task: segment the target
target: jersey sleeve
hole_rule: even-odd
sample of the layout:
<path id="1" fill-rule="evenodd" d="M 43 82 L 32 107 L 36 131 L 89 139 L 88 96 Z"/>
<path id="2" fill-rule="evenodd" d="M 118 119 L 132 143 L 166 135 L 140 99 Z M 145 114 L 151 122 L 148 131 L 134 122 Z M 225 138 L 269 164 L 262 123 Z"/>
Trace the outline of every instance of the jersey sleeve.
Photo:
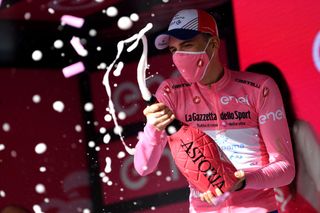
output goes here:
<path id="1" fill-rule="evenodd" d="M 143 132 L 139 133 L 139 140 L 135 148 L 134 159 L 134 166 L 137 172 L 142 176 L 143 176 L 147 175 L 151 173 L 155 170 L 160 159 L 167 142 L 166 137 L 164 131 L 159 131 L 154 128 L 151 124 L 147 123 L 145 127 Z"/>
<path id="2" fill-rule="evenodd" d="M 147 122 L 146 126 L 144 127 L 144 131 L 139 134 L 139 140 L 135 148 L 134 161 L 134 166 L 137 172 L 142 176 L 147 175 L 153 172 L 156 168 L 162 155 L 162 154 L 167 142 L 167 136 L 165 131 L 159 131 L 155 129 L 153 125 Z M 170 100 L 170 93 L 167 88 L 169 88 L 168 84 L 165 80 L 159 87 L 156 93 L 156 97 L 158 101 L 163 103 L 171 109 L 173 107 Z"/>
<path id="3" fill-rule="evenodd" d="M 260 86 L 257 104 L 257 111 L 259 115 L 258 119 L 261 136 L 269 156 L 269 161 L 261 168 L 255 171 L 249 172 L 246 175 L 247 188 L 255 189 L 272 188 L 287 185 L 293 180 L 295 172 L 294 161 L 291 140 L 282 100 L 280 92 L 276 84 L 273 79 L 269 78 Z"/>

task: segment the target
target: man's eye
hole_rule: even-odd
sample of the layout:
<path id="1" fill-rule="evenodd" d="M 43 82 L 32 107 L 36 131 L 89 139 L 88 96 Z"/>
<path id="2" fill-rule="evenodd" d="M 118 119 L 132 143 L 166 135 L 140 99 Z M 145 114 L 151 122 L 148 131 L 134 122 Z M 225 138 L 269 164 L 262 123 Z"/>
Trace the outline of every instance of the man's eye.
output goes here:
<path id="1" fill-rule="evenodd" d="M 189 44 L 185 44 L 184 47 L 192 47 L 192 44 L 188 43 Z"/>

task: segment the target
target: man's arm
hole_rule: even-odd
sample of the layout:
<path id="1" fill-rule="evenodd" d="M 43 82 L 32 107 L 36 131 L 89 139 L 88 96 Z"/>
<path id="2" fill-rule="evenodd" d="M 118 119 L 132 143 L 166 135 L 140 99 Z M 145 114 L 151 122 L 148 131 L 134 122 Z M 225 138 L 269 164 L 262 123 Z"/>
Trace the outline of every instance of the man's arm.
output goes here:
<path id="1" fill-rule="evenodd" d="M 269 156 L 269 163 L 265 166 L 255 171 L 246 173 L 246 188 L 256 189 L 271 188 L 287 185 L 293 180 L 295 173 L 294 160 L 293 156 L 291 140 L 281 95 L 277 86 L 273 80 L 269 77 L 261 87 L 258 102 L 257 110 L 259 114 L 259 126 L 262 138 Z"/>
<path id="2" fill-rule="evenodd" d="M 157 100 L 161 102 L 150 105 L 144 109 L 143 113 L 147 119 L 147 123 L 144 129 L 144 132 L 139 134 L 139 140 L 135 148 L 134 161 L 134 166 L 137 172 L 141 175 L 147 175 L 154 171 L 161 157 L 163 151 L 165 147 L 167 140 L 167 136 L 164 130 L 168 124 L 174 120 L 174 115 L 167 105 L 169 105 L 170 101 L 170 97 L 163 93 L 163 88 L 168 83 L 164 82 L 159 86 L 156 94 Z"/>
<path id="3" fill-rule="evenodd" d="M 134 161 L 134 166 L 137 172 L 142 176 L 147 175 L 154 171 L 161 157 L 163 151 L 165 147 L 167 140 L 164 131 L 159 131 L 151 124 L 147 123 L 144 129 L 144 132 L 139 133 L 139 140 L 135 148 Z"/>

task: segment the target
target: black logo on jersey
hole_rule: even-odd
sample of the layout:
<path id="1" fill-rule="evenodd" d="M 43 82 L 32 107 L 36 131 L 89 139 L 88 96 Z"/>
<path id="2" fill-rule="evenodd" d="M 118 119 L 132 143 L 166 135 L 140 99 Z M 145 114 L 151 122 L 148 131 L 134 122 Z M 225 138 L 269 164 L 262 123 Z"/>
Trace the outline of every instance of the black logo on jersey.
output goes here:
<path id="1" fill-rule="evenodd" d="M 181 83 L 183 84 L 172 85 L 172 89 L 177 89 L 185 87 L 189 87 L 193 84 L 189 83 Z"/>
<path id="2" fill-rule="evenodd" d="M 260 85 L 256 83 L 246 80 L 240 79 L 235 79 L 235 81 L 241 83 L 245 84 L 258 88 L 260 88 Z"/>
<path id="3" fill-rule="evenodd" d="M 211 112 L 202 114 L 195 113 L 189 114 L 185 114 L 185 120 L 186 122 L 197 121 L 210 121 L 217 120 L 217 115 L 214 113 Z"/>
<path id="4" fill-rule="evenodd" d="M 239 121 L 243 119 L 251 119 L 250 111 L 243 112 L 235 111 L 233 112 L 224 112 L 220 113 L 220 116 L 221 120 L 239 120 Z"/>

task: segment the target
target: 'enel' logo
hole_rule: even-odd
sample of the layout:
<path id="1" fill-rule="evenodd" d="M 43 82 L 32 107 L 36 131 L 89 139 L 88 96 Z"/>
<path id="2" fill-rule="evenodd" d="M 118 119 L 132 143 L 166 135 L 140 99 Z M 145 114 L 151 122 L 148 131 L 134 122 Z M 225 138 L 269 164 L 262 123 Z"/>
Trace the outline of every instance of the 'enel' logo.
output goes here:
<path id="1" fill-rule="evenodd" d="M 273 112 L 269 112 L 263 115 L 260 115 L 259 118 L 259 123 L 261 124 L 265 124 L 270 118 L 272 121 L 281 120 L 285 117 L 285 115 L 281 109 L 276 110 L 278 111 Z"/>

